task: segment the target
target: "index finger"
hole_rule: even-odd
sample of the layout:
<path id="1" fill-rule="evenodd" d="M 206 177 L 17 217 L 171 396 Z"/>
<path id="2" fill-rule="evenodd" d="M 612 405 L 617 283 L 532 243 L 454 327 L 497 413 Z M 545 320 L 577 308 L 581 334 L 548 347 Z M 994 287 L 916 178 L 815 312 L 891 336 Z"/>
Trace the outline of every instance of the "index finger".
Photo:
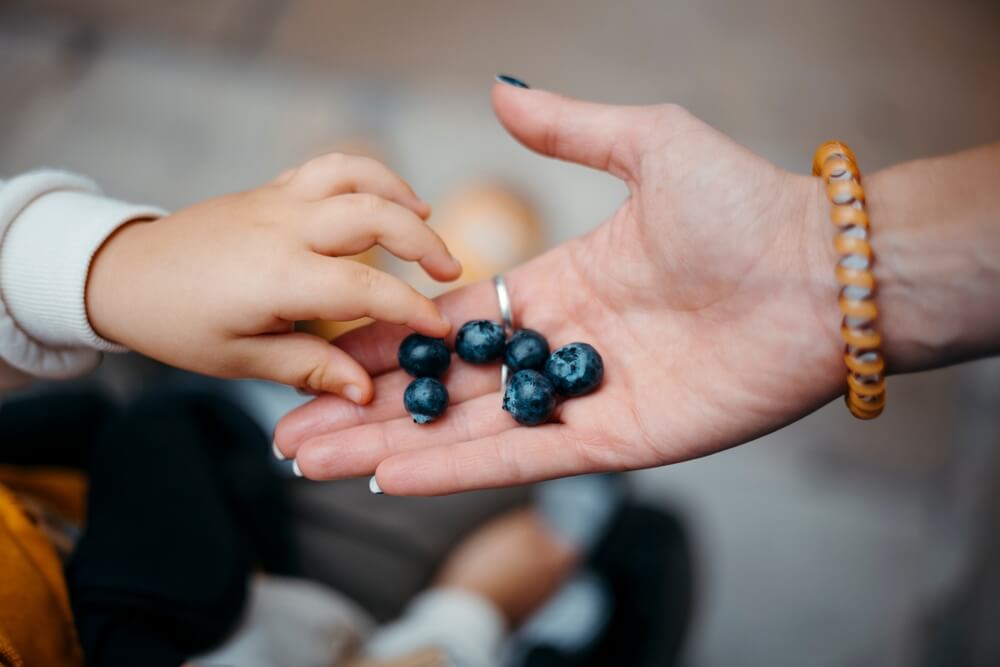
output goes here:
<path id="1" fill-rule="evenodd" d="M 375 423 L 402 417 L 406 412 L 401 398 L 407 385 L 414 379 L 401 369 L 381 375 L 375 379 L 374 401 L 362 407 L 337 395 L 325 395 L 295 409 L 280 420 L 274 431 L 274 444 L 285 457 L 295 457 L 300 445 L 308 439 L 327 433 L 341 431 L 364 424 Z M 446 381 L 452 406 L 489 393 L 497 392 L 499 388 L 499 374 L 495 366 L 482 366 L 462 365 L 448 371 Z"/>
<path id="2" fill-rule="evenodd" d="M 296 264 L 289 277 L 277 290 L 280 303 L 274 313 L 281 319 L 289 322 L 315 319 L 345 321 L 367 316 L 377 320 L 404 325 L 425 335 L 437 337 L 447 334 L 451 328 L 450 322 L 442 316 L 432 301 L 395 276 L 355 261 L 309 254 Z"/>
<path id="3" fill-rule="evenodd" d="M 379 322 L 351 331 L 337 339 L 337 345 L 346 351 L 373 375 L 381 374 L 398 367 L 397 355 L 400 342 L 413 331 L 409 327 L 384 322 Z M 448 337 L 450 346 L 459 326 L 470 319 L 499 319 L 499 308 L 492 284 L 486 280 L 448 293 L 434 300 L 441 314 L 455 325 Z"/>
<path id="4" fill-rule="evenodd" d="M 377 466 L 375 477 L 382 492 L 393 495 L 418 496 L 442 495 L 464 491 L 517 485 L 592 471 L 589 467 L 584 444 L 576 440 L 566 426 L 557 423 L 533 428 L 516 428 L 494 435 L 471 441 L 405 451 L 388 457 Z"/>

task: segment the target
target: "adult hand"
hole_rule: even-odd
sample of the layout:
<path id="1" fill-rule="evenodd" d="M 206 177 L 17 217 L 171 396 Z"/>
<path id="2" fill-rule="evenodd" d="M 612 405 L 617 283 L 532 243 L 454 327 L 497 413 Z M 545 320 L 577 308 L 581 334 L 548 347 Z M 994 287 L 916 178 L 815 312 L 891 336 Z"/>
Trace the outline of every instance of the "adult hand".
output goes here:
<path id="1" fill-rule="evenodd" d="M 322 397 L 286 416 L 276 431 L 276 446 L 310 479 L 328 479 L 376 473 L 379 485 L 387 493 L 421 495 L 514 484 L 579 473 L 642 468 L 696 458 L 755 438 L 793 421 L 833 398 L 844 385 L 829 225 L 818 180 L 785 172 L 676 106 L 622 107 L 591 104 L 540 91 L 497 85 L 492 100 L 501 123 L 525 146 L 543 154 L 606 171 L 627 183 L 630 195 L 615 214 L 586 236 L 567 243 L 506 274 L 517 324 L 545 333 L 553 347 L 577 340 L 591 343 L 604 355 L 605 381 L 595 393 L 563 403 L 553 423 L 533 428 L 519 427 L 500 407 L 499 370 L 454 363 L 446 381 L 453 402 L 443 419 L 429 426 L 416 426 L 402 410 L 402 393 L 410 379 L 396 364 L 396 349 L 408 329 L 380 324 L 348 334 L 337 342 L 376 376 L 376 400 L 364 408 L 334 396 Z M 498 319 L 493 286 L 484 282 L 448 294 L 437 300 L 442 313 L 454 323 L 482 317 Z"/>

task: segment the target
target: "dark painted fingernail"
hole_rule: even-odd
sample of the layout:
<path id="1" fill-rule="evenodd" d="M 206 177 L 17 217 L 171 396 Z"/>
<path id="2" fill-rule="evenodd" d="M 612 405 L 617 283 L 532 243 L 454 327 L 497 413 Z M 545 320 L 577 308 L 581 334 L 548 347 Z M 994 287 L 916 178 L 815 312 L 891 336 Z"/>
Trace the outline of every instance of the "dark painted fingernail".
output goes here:
<path id="1" fill-rule="evenodd" d="M 513 76 L 501 73 L 495 76 L 495 80 L 500 83 L 506 84 L 515 87 L 525 89 L 530 89 L 530 85 Z"/>

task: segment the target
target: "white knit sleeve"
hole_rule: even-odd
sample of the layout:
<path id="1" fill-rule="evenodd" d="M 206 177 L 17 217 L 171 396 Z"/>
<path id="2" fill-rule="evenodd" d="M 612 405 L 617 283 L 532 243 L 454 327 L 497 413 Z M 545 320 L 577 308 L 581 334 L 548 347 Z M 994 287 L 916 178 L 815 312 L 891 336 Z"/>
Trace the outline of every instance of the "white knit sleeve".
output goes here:
<path id="1" fill-rule="evenodd" d="M 90 325 L 86 312 L 85 291 L 91 259 L 106 239 L 120 226 L 131 220 L 160 217 L 165 213 L 156 208 L 125 203 L 104 197 L 92 181 L 74 174 L 52 170 L 43 170 L 23 174 L 0 185 L 0 359 L 13 369 L 34 377 L 65 378 L 87 372 L 99 362 L 100 351 L 125 351 L 122 347 L 100 338 Z"/>

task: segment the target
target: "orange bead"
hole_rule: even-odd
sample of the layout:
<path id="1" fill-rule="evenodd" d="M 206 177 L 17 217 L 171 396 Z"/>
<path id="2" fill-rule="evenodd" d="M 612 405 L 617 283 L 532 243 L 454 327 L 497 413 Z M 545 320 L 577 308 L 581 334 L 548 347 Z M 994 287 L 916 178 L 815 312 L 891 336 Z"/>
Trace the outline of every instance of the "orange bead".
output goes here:
<path id="1" fill-rule="evenodd" d="M 873 398 L 884 394 L 885 378 L 880 376 L 876 382 L 866 383 L 861 381 L 853 374 L 848 374 L 848 384 L 851 391 L 860 397 Z"/>
<path id="2" fill-rule="evenodd" d="M 853 201 L 865 202 L 865 195 L 863 187 L 855 180 L 849 180 L 845 181 L 832 181 L 827 184 L 827 193 L 832 202 L 837 205 L 849 204 Z"/>
<path id="3" fill-rule="evenodd" d="M 841 233 L 836 236 L 834 242 L 834 247 L 837 254 L 841 256 L 854 255 L 861 255 L 870 260 L 872 256 L 872 251 L 870 243 L 865 239 Z"/>
<path id="4" fill-rule="evenodd" d="M 851 397 L 851 401 L 858 407 L 865 410 L 876 410 L 881 408 L 884 404 L 886 395 L 884 385 L 884 380 L 880 380 L 881 389 L 877 392 L 872 394 L 863 394 L 856 392 L 850 387 L 846 393 Z M 851 377 L 849 374 L 849 383 Z"/>
<path id="5" fill-rule="evenodd" d="M 871 321 L 877 318 L 878 310 L 874 302 L 867 300 L 855 300 L 842 296 L 837 300 L 841 311 L 844 316 L 864 321 Z"/>
<path id="6" fill-rule="evenodd" d="M 879 348 L 881 343 L 881 336 L 877 331 L 870 329 L 861 330 L 855 329 L 842 325 L 841 330 L 842 337 L 845 343 L 854 348 L 862 350 L 874 350 Z"/>
<path id="7" fill-rule="evenodd" d="M 869 226 L 869 219 L 867 214 L 864 209 L 856 207 L 852 205 L 846 204 L 844 205 L 835 205 L 831 212 L 831 222 L 838 227 L 859 226 L 867 229 Z"/>
<path id="8" fill-rule="evenodd" d="M 827 161 L 822 165 L 820 177 L 826 182 L 830 182 L 834 178 L 841 179 L 845 173 L 850 175 L 853 179 L 858 179 L 860 175 L 856 166 L 853 162 L 842 157 L 834 156 L 826 160 Z"/>
<path id="9" fill-rule="evenodd" d="M 884 393 L 881 399 L 875 402 L 870 402 L 862 400 L 854 394 L 848 392 L 845 396 L 845 400 L 850 411 L 857 419 L 868 420 L 876 418 L 882 413 L 884 406 Z"/>
<path id="10" fill-rule="evenodd" d="M 855 286 L 869 290 L 873 290 L 875 286 L 874 274 L 870 270 L 864 269 L 855 269 L 837 265 L 835 274 L 837 282 L 842 286 L 847 285 Z"/>
<path id="11" fill-rule="evenodd" d="M 858 375 L 865 376 L 874 376 L 882 374 L 884 370 L 884 361 L 881 354 L 877 354 L 875 361 L 861 361 L 849 352 L 844 354 L 844 361 L 850 371 Z"/>
<path id="12" fill-rule="evenodd" d="M 817 150 L 814 156 L 812 171 L 814 176 L 819 176 L 822 171 L 822 167 L 829 158 L 836 156 L 841 156 L 856 164 L 857 160 L 852 150 L 845 144 L 836 140 L 830 140 L 821 145 Z"/>

